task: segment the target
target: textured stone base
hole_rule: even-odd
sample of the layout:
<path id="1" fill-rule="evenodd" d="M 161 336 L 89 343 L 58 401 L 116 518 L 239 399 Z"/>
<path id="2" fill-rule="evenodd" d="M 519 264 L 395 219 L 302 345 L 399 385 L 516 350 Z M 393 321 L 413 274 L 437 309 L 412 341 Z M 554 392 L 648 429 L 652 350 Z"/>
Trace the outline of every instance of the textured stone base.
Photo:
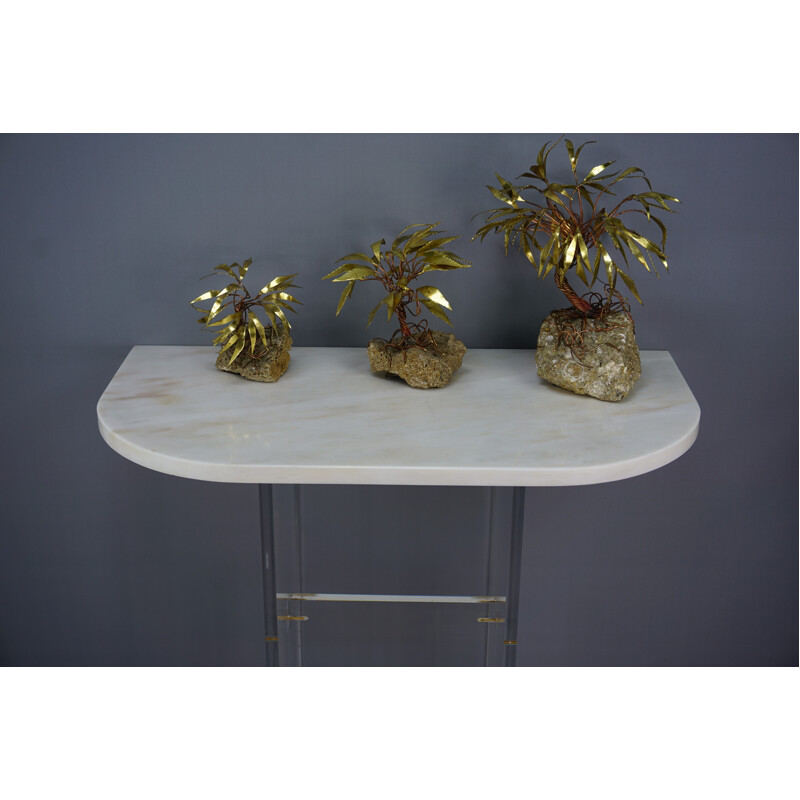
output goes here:
<path id="1" fill-rule="evenodd" d="M 541 327 L 536 350 L 537 371 L 539 376 L 550 383 L 578 394 L 591 396 L 601 400 L 614 402 L 625 398 L 641 375 L 641 365 L 638 347 L 635 338 L 633 322 L 623 313 L 612 314 L 600 320 L 587 320 L 587 329 L 583 337 L 583 354 L 574 355 L 564 343 L 557 347 L 558 333 L 552 312 L 544 321 Z M 620 325 L 610 331 L 594 331 L 595 324 L 599 327 Z M 579 328 L 581 320 L 575 320 L 574 325 Z"/>
<path id="2" fill-rule="evenodd" d="M 277 333 L 272 328 L 272 334 L 269 338 L 271 346 L 264 352 L 263 345 L 255 352 L 260 355 L 257 359 L 250 355 L 249 343 L 229 366 L 230 352 L 220 352 L 216 361 L 216 367 L 223 371 L 235 373 L 249 380 L 272 383 L 277 381 L 286 371 L 289 365 L 292 340 L 286 328 L 281 326 Z"/>
<path id="3" fill-rule="evenodd" d="M 423 389 L 444 387 L 449 383 L 453 375 L 461 365 L 463 357 L 467 350 L 466 346 L 453 335 L 437 331 L 432 331 L 438 350 L 428 349 L 410 348 L 403 353 L 386 346 L 385 341 L 374 339 L 370 341 L 367 350 L 371 368 L 374 373 L 388 373 L 401 377 L 410 387 Z"/>

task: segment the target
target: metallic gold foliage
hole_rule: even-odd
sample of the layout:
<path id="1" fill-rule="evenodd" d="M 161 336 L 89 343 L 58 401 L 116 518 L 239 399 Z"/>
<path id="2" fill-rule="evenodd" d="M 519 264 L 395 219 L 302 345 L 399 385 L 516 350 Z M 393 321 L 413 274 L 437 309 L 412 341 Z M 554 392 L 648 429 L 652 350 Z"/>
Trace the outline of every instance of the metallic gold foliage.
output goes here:
<path id="1" fill-rule="evenodd" d="M 404 342 L 408 341 L 414 346 L 426 346 L 430 341 L 427 325 L 409 323 L 407 317 L 420 315 L 423 307 L 448 324 L 452 324 L 444 309 L 453 310 L 444 296 L 435 286 L 410 287 L 410 283 L 429 271 L 459 269 L 471 266 L 469 262 L 443 247 L 460 237 L 443 235 L 436 227 L 439 223 L 411 225 L 401 231 L 387 249 L 385 239 L 372 243 L 369 253 L 350 253 L 337 261 L 341 264 L 323 278 L 346 283 L 341 293 L 336 312 L 337 316 L 352 293 L 355 283 L 367 280 L 380 281 L 387 293 L 369 313 L 367 328 L 383 305 L 387 309 L 387 321 L 396 314 Z"/>
<path id="2" fill-rule="evenodd" d="M 653 214 L 653 210 L 675 211 L 667 203 L 679 203 L 677 198 L 654 191 L 643 170 L 637 167 L 629 167 L 621 171 L 607 172 L 614 160 L 593 167 L 580 179 L 577 160 L 588 141 L 576 148 L 568 138 L 565 144 L 574 182 L 567 184 L 552 182 L 547 175 L 547 158 L 560 139 L 551 145 L 548 141 L 541 149 L 533 166 L 519 177 L 532 179 L 540 183 L 515 185 L 496 174 L 499 186 L 487 186 L 493 196 L 505 205 L 485 212 L 486 222 L 473 237 L 482 240 L 491 232 L 503 234 L 506 254 L 510 246 L 518 246 L 543 279 L 554 270 L 557 285 L 580 312 L 588 313 L 588 304 L 577 296 L 566 281 L 566 275 L 572 267 L 581 281 L 590 288 L 601 274 L 613 292 L 618 274 L 636 299 L 642 302 L 634 282 L 627 272 L 630 266 L 629 255 L 647 270 L 656 272 L 657 261 L 669 268 L 664 253 L 667 232 L 663 221 Z M 657 227 L 661 234 L 660 245 L 623 223 L 621 217 L 636 213 Z M 628 194 L 617 200 L 611 189 L 622 181 L 635 178 L 643 180 L 649 191 Z"/>
<path id="3" fill-rule="evenodd" d="M 221 347 L 220 352 L 231 351 L 230 365 L 249 344 L 249 354 L 254 358 L 260 358 L 268 349 L 271 336 L 278 331 L 278 326 L 291 327 L 285 313 L 286 309 L 296 313 L 291 303 L 302 304 L 285 290 L 299 287 L 291 281 L 297 274 L 277 277 L 263 287 L 255 296 L 251 296 L 243 281 L 253 260 L 249 258 L 241 264 L 221 264 L 215 267 L 212 273 L 220 271 L 234 280 L 222 289 L 207 291 L 190 302 L 193 307 L 198 308 L 197 304 L 213 300 L 211 307 L 201 316 L 198 322 L 218 334 L 212 343 Z M 269 321 L 269 332 L 255 313 L 256 308 L 260 308 Z"/>

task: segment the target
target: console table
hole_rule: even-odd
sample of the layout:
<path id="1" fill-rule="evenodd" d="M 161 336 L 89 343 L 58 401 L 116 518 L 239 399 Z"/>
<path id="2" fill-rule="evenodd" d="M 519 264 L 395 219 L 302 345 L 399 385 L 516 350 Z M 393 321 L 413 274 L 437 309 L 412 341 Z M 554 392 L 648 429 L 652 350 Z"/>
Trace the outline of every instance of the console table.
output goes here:
<path id="1" fill-rule="evenodd" d="M 679 457 L 692 445 L 698 433 L 700 409 L 668 351 L 642 351 L 642 376 L 627 399 L 614 404 L 572 394 L 539 380 L 532 350 L 470 350 L 448 388 L 416 391 L 397 379 L 372 375 L 364 348 L 293 348 L 288 372 L 275 385 L 252 382 L 215 369 L 213 348 L 182 346 L 134 346 L 98 402 L 98 426 L 105 441 L 119 454 L 144 467 L 185 478 L 259 485 L 267 665 L 302 664 L 302 625 L 314 603 L 426 603 L 473 604 L 486 628 L 485 664 L 515 665 L 525 487 L 594 484 L 622 479 L 649 472 Z M 358 484 L 511 487 L 510 523 L 504 533 L 491 536 L 486 584 L 465 596 L 321 594 L 304 585 L 297 538 L 301 530 L 275 531 L 274 484 Z"/>

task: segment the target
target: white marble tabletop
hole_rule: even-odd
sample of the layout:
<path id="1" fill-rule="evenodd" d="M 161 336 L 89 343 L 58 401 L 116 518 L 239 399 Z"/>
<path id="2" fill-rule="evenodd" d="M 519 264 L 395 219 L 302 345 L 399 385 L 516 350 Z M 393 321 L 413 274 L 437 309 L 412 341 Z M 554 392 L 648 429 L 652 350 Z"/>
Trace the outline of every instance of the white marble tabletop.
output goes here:
<path id="1" fill-rule="evenodd" d="M 293 348 L 288 372 L 275 384 L 256 383 L 215 369 L 215 350 L 205 346 L 134 346 L 99 401 L 97 409 L 100 432 L 108 444 L 121 455 L 144 467 L 182 477 L 222 482 L 514 486 L 549 486 L 600 483 L 640 475 L 669 463 L 689 449 L 697 435 L 701 410 L 668 351 L 642 351 L 642 377 L 625 400 L 611 404 L 556 388 L 537 377 L 533 350 L 470 350 L 448 388 L 415 390 L 399 380 L 372 375 L 364 348 Z"/>

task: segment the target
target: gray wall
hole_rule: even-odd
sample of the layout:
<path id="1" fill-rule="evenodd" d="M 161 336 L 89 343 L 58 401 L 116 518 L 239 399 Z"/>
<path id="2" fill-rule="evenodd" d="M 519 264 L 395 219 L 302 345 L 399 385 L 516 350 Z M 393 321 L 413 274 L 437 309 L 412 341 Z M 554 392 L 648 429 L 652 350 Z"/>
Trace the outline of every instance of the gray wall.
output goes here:
<path id="1" fill-rule="evenodd" d="M 504 258 L 499 240 L 471 244 L 472 214 L 495 204 L 485 187 L 495 171 L 512 178 L 528 167 L 547 134 L 524 135 L 0 136 L 0 241 L 5 287 L 2 410 L 2 532 L 0 536 L 0 663 L 15 665 L 263 664 L 257 487 L 195 482 L 150 472 L 119 457 L 102 442 L 96 427 L 95 402 L 133 344 L 201 344 L 209 342 L 186 301 L 204 289 L 198 279 L 215 263 L 254 257 L 253 277 L 299 271 L 304 307 L 295 327 L 296 346 L 363 346 L 365 313 L 377 299 L 363 286 L 337 320 L 334 316 L 337 288 L 319 280 L 338 257 L 415 221 L 436 221 L 464 238 L 453 247 L 474 262 L 473 269 L 441 278 L 459 336 L 470 347 L 532 348 L 540 320 L 561 298 L 517 253 Z M 643 167 L 657 188 L 682 199 L 681 214 L 670 217 L 670 275 L 658 280 L 641 272 L 636 279 L 646 306 L 634 309 L 641 348 L 669 349 L 702 407 L 700 435 L 692 450 L 672 464 L 636 479 L 590 487 L 527 490 L 519 662 L 524 665 L 790 665 L 798 662 L 797 409 L 798 137 L 794 135 L 573 135 L 573 140 L 599 139 L 584 151 L 587 166 L 611 159 Z M 476 541 L 490 494 L 461 489 L 343 490 L 311 486 L 300 493 L 319 519 L 320 564 L 336 565 L 328 591 L 356 591 L 365 570 L 416 567 L 429 575 L 431 590 L 466 590 L 472 555 L 447 556 L 453 540 Z M 434 643 L 444 618 L 426 632 L 429 649 L 391 652 L 391 621 L 345 639 L 318 637 L 313 652 L 318 663 L 350 663 L 344 644 L 366 663 L 451 663 Z M 429 524 L 431 545 L 413 547 L 437 568 L 409 559 L 401 537 L 416 521 L 386 526 L 382 510 L 389 501 L 438 511 Z"/>

